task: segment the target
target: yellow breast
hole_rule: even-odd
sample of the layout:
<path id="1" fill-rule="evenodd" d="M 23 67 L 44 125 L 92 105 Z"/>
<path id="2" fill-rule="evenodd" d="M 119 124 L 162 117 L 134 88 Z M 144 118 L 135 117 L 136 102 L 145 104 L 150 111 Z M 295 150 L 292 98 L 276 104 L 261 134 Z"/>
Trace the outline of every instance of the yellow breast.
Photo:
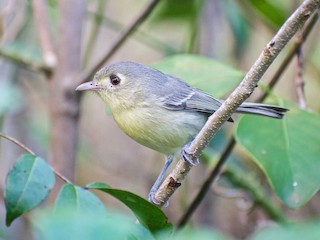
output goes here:
<path id="1" fill-rule="evenodd" d="M 141 144 L 164 154 L 171 154 L 176 152 L 193 138 L 198 132 L 204 124 L 206 120 L 205 116 L 199 113 L 192 112 L 174 111 L 169 110 L 159 107 L 151 108 L 147 107 L 143 108 L 139 107 L 140 108 L 132 108 L 119 112 L 114 112 L 114 118 L 121 129 L 129 136 Z"/>

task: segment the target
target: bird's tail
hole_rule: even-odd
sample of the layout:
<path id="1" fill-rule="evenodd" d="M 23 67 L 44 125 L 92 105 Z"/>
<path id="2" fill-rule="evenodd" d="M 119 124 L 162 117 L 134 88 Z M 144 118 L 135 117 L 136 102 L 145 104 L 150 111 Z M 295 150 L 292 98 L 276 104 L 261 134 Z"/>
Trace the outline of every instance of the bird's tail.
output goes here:
<path id="1" fill-rule="evenodd" d="M 246 113 L 259 115 L 271 117 L 280 119 L 284 117 L 284 115 L 289 109 L 284 108 L 272 105 L 265 104 L 251 103 L 244 103 L 240 105 L 240 107 L 235 111 L 238 113 Z"/>

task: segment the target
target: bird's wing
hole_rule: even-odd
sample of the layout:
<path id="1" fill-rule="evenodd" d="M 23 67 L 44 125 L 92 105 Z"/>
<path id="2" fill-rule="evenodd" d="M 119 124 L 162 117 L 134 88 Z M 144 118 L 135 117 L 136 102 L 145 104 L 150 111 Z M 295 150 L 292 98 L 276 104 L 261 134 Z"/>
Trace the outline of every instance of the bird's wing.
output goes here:
<path id="1" fill-rule="evenodd" d="M 175 83 L 173 89 L 170 93 L 166 93 L 165 95 L 161 97 L 161 101 L 164 107 L 171 110 L 177 110 L 194 111 L 208 113 L 212 113 L 216 111 L 221 104 L 222 103 L 204 92 L 198 89 L 193 88 L 184 82 L 182 82 L 178 79 L 174 78 L 169 80 L 170 84 Z M 172 75 L 168 77 L 173 78 Z M 174 80 L 179 80 L 178 82 Z"/>

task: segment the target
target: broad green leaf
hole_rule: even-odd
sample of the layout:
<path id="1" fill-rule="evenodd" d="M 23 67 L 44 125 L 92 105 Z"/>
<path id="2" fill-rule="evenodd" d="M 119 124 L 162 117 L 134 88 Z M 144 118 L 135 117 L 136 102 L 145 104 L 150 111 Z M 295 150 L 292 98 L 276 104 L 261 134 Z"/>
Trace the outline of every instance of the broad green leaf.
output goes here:
<path id="1" fill-rule="evenodd" d="M 309 239 L 311 240 L 315 239 L 319 239 L 320 233 L 320 221 L 318 218 L 317 220 L 310 222 L 299 223 L 268 227 L 261 230 L 253 234 L 254 235 L 248 239 L 253 240 L 268 240 L 272 239 L 291 240 Z"/>
<path id="2" fill-rule="evenodd" d="M 87 189 L 85 189 L 81 187 L 72 185 L 73 184 L 64 184 L 59 193 L 55 202 L 55 210 L 57 210 L 62 209 L 67 207 L 83 213 L 92 212 L 103 213 L 105 212 L 105 208 L 103 204 L 100 199 Z"/>
<path id="3" fill-rule="evenodd" d="M 82 212 L 66 206 L 60 206 L 62 207 L 53 211 L 48 209 L 37 212 L 32 219 L 33 231 L 36 240 L 42 240 L 95 240 L 118 239 L 154 239 L 149 231 L 141 225 L 136 223 L 133 219 L 128 218 L 127 216 L 121 215 L 112 211 L 105 213 L 99 214 L 95 211 L 91 212 Z"/>
<path id="4" fill-rule="evenodd" d="M 282 120 L 256 116 L 244 116 L 238 124 L 236 131 L 236 140 L 252 157 L 266 175 L 271 185 L 281 200 L 290 207 L 295 208 L 302 206 L 319 190 L 320 186 L 320 173 L 319 175 L 320 163 L 319 159 L 320 153 L 320 135 L 318 130 L 320 129 L 320 115 L 302 110 L 290 106 L 290 110 Z"/>
<path id="5" fill-rule="evenodd" d="M 110 188 L 110 186 L 100 182 L 95 182 L 86 186 L 90 189 L 95 189 L 100 190 L 109 194 L 116 198 L 126 205 L 135 215 L 141 224 L 145 226 L 153 232 L 160 230 L 166 227 L 170 227 L 167 222 L 167 218 L 163 212 L 157 207 L 146 200 L 130 192 L 122 190 Z"/>
<path id="6" fill-rule="evenodd" d="M 7 209 L 6 220 L 6 224 L 9 226 L 12 222 L 15 219 L 24 213 L 32 209 L 38 205 L 46 198 L 50 191 L 53 187 L 55 182 L 55 178 L 53 173 L 50 167 L 44 160 L 39 157 L 29 154 L 23 154 L 17 161 L 7 175 L 5 193 L 6 211 Z"/>
<path id="7" fill-rule="evenodd" d="M 243 73 L 219 62 L 215 60 L 201 56 L 197 55 L 181 54 L 175 55 L 165 58 L 158 62 L 152 65 L 154 67 L 165 73 L 172 75 L 181 79 L 185 81 L 192 86 L 202 90 L 215 97 L 220 98 L 230 91 L 236 87 L 243 77 Z"/>

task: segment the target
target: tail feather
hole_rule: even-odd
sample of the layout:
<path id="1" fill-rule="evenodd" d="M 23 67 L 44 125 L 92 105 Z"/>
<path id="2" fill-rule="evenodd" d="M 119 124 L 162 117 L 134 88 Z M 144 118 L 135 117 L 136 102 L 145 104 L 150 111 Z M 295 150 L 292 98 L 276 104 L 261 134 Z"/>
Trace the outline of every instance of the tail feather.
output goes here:
<path id="1" fill-rule="evenodd" d="M 284 108 L 277 106 L 265 104 L 249 103 L 244 103 L 240 105 L 236 112 L 241 113 L 246 113 L 259 115 L 266 116 L 279 119 L 283 118 L 285 114 L 289 109 Z"/>

